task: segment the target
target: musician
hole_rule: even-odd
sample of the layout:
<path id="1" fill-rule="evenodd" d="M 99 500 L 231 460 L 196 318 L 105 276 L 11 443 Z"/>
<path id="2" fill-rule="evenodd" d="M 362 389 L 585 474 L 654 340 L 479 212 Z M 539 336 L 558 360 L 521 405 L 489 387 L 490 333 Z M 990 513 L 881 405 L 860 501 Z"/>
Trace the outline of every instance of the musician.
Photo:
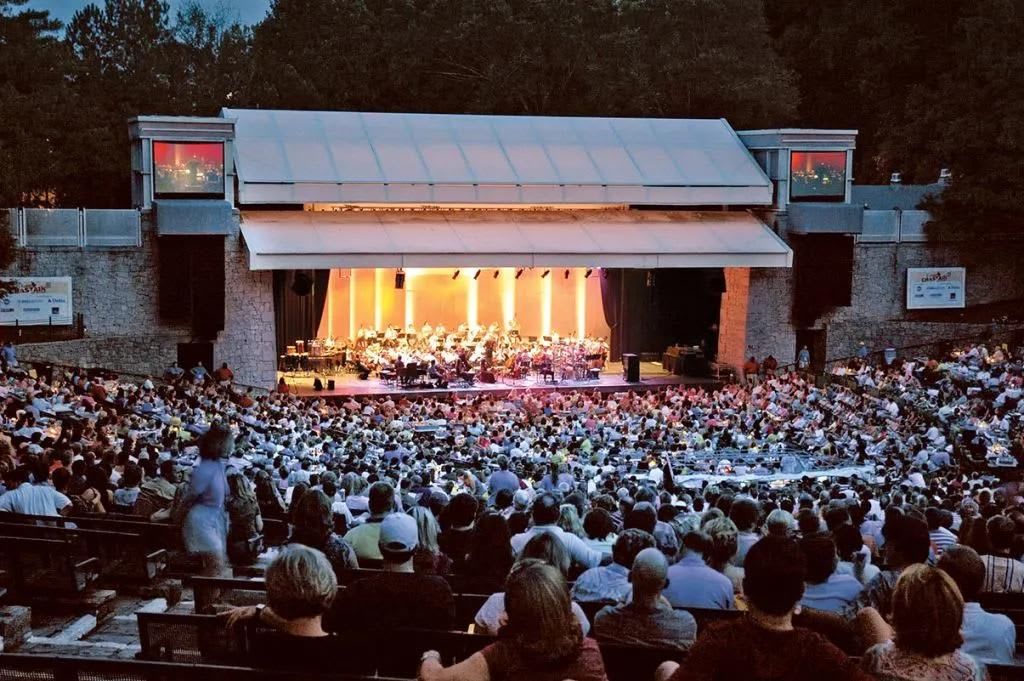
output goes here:
<path id="1" fill-rule="evenodd" d="M 429 379 L 434 387 L 443 389 L 448 387 L 448 382 L 445 376 L 439 368 L 435 360 L 431 360 L 427 373 Z"/>

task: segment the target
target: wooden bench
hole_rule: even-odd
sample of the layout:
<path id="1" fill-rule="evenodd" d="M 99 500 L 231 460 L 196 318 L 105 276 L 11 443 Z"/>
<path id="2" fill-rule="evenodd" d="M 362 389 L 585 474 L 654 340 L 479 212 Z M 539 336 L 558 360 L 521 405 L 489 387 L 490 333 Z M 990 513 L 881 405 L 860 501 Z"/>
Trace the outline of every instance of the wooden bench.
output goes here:
<path id="1" fill-rule="evenodd" d="M 11 597 L 23 598 L 41 595 L 78 596 L 87 590 L 100 574 L 100 560 L 94 556 L 82 556 L 71 550 L 68 543 L 62 540 L 0 535 L 0 557 L 7 581 L 6 587 L 12 592 Z"/>
<path id="2" fill-rule="evenodd" d="M 10 523 L 0 522 L 0 535 L 63 541 L 68 544 L 69 550 L 78 555 L 95 556 L 99 561 L 100 578 L 114 581 L 148 584 L 162 572 L 167 562 L 166 551 L 162 549 L 149 552 L 141 535 L 101 530 L 79 529 L 22 523 Z"/>
<path id="3" fill-rule="evenodd" d="M 121 681 L 165 681 L 185 679 L 195 679 L 199 681 L 295 681 L 298 677 L 305 681 L 411 681 L 411 677 L 401 678 L 339 673 L 297 673 L 292 670 L 271 670 L 246 667 L 202 664 L 188 664 L 135 660 L 120 660 L 77 657 L 64 657 L 6 653 L 0 655 L 0 681 L 93 681 L 107 679 Z"/>

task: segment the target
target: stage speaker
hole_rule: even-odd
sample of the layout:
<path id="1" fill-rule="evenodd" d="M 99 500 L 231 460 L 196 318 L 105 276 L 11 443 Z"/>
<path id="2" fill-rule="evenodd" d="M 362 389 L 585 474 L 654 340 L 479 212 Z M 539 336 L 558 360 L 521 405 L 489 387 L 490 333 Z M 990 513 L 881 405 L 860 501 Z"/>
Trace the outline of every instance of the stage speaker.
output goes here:
<path id="1" fill-rule="evenodd" d="M 157 243 L 159 276 L 158 289 L 160 318 L 165 320 L 184 321 L 188 320 L 191 314 L 191 302 L 190 253 L 187 237 L 169 236 L 160 238 Z"/>
<path id="2" fill-rule="evenodd" d="M 636 383 L 640 382 L 640 361 L 638 355 L 630 353 L 623 353 L 622 357 L 623 369 L 623 376 L 624 380 L 630 383 Z"/>
<path id="3" fill-rule="evenodd" d="M 204 338 L 213 338 L 225 327 L 225 238 L 221 236 L 192 237 L 191 252 L 190 280 L 192 319 L 192 327 L 195 335 Z"/>
<path id="4" fill-rule="evenodd" d="M 402 271 L 397 271 L 395 275 L 395 289 L 404 289 L 405 283 L 405 273 Z"/>
<path id="5" fill-rule="evenodd" d="M 308 296 L 312 291 L 314 281 L 304 270 L 295 272 L 291 286 L 291 290 L 298 296 Z"/>
<path id="6" fill-rule="evenodd" d="M 330 391 L 336 390 L 335 389 L 336 384 L 335 379 L 331 378 L 327 380 L 327 390 Z"/>

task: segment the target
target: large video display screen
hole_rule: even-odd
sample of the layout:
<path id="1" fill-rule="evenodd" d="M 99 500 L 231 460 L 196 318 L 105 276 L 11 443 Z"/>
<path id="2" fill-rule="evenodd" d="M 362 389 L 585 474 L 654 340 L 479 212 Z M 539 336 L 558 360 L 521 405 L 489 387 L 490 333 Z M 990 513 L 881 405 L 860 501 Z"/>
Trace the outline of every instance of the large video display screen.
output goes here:
<path id="1" fill-rule="evenodd" d="M 846 173 L 846 152 L 842 151 L 793 151 L 791 155 L 790 200 L 795 202 L 804 201 L 843 201 L 845 197 Z"/>
<path id="2" fill-rule="evenodd" d="M 191 197 L 220 198 L 224 197 L 224 143 L 153 141 L 154 183 L 155 198 Z"/>

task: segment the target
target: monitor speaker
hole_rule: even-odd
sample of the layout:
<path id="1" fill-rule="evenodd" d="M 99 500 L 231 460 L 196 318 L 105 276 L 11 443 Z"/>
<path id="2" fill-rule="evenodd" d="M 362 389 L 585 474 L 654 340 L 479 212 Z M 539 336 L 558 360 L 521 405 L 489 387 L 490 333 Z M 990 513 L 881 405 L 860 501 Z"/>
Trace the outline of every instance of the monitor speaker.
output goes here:
<path id="1" fill-rule="evenodd" d="M 623 376 L 624 380 L 630 383 L 636 383 L 640 382 L 640 363 L 638 355 L 630 353 L 624 353 L 622 356 L 623 370 Z"/>

